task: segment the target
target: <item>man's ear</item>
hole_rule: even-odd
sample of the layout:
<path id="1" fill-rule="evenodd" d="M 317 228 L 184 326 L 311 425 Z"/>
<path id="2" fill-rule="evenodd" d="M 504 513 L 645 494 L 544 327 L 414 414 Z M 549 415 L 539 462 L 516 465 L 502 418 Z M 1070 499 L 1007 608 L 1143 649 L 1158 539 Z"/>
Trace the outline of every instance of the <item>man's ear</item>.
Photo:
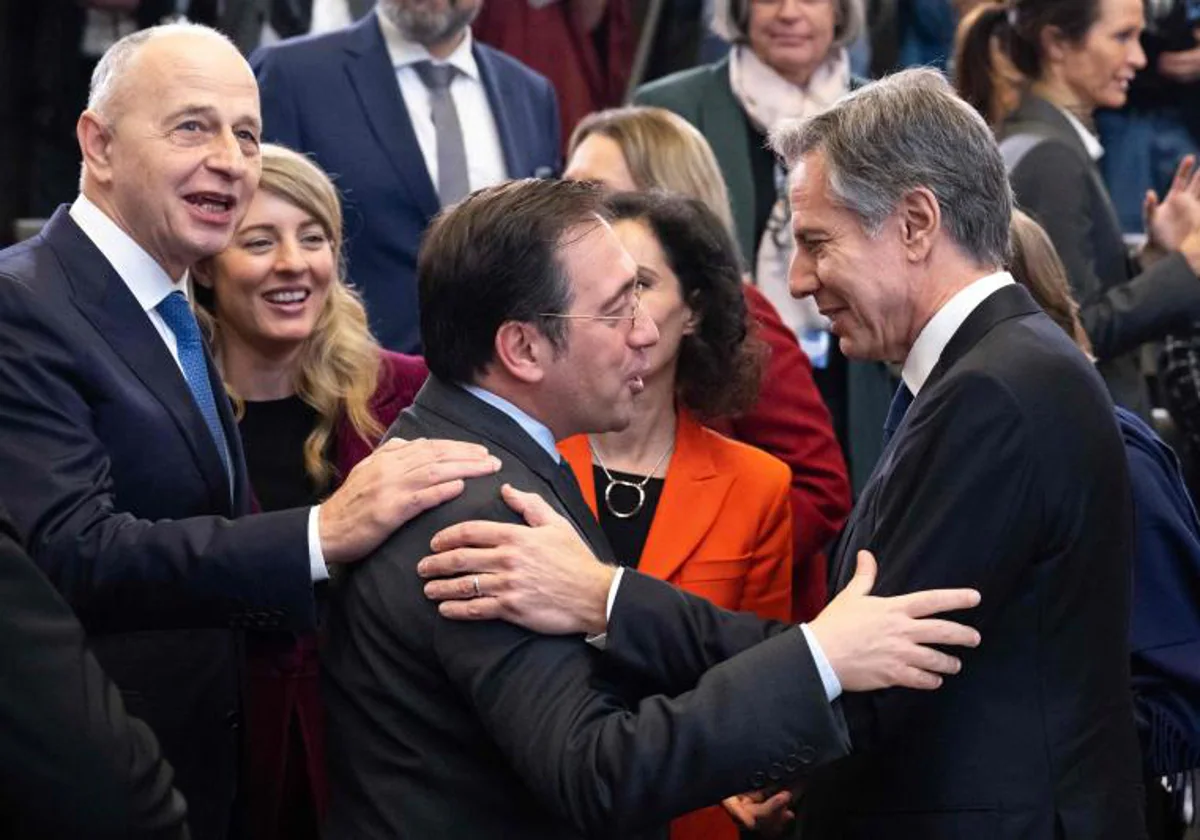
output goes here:
<path id="1" fill-rule="evenodd" d="M 113 130 L 101 116 L 90 110 L 85 110 L 78 119 L 76 129 L 78 142 L 84 162 L 92 179 L 101 184 L 111 183 L 112 177 L 112 150 Z"/>
<path id="2" fill-rule="evenodd" d="M 541 381 L 545 374 L 544 366 L 552 356 L 553 348 L 549 341 L 533 323 L 519 321 L 505 321 L 497 331 L 494 343 L 495 362 L 509 375 L 522 382 L 533 383 Z"/>
<path id="3" fill-rule="evenodd" d="M 924 187 L 920 187 L 907 193 L 901 200 L 897 208 L 903 245 L 910 262 L 923 262 L 929 255 L 941 225 L 940 205 L 932 191 Z"/>

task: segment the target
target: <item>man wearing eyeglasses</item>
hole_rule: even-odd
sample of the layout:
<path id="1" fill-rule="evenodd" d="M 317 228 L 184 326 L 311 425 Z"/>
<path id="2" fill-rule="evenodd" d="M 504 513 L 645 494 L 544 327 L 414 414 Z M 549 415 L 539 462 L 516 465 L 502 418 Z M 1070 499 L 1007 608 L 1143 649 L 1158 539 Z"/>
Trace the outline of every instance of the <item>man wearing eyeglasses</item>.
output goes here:
<path id="1" fill-rule="evenodd" d="M 430 379 L 388 436 L 482 442 L 503 461 L 500 473 L 468 482 L 461 496 L 408 522 L 367 559 L 337 580 L 331 599 L 326 652 L 331 807 L 326 838 L 462 837 L 546 838 L 664 836 L 669 818 L 749 788 L 762 768 L 795 775 L 846 753 L 845 731 L 830 703 L 829 663 L 805 628 L 788 631 L 713 669 L 694 690 L 667 699 L 668 675 L 619 673 L 601 654 L 602 638 L 539 635 L 503 622 L 461 622 L 445 619 L 425 596 L 416 569 L 438 530 L 465 520 L 519 521 L 500 496 L 503 484 L 538 493 L 576 528 L 596 556 L 612 564 L 613 554 L 554 443 L 573 434 L 616 430 L 628 425 L 657 326 L 638 309 L 637 266 L 610 229 L 601 192 L 588 183 L 529 180 L 478 191 L 435 220 L 423 243 L 418 263 L 421 326 Z M 864 599 L 855 590 L 826 609 L 841 634 L 884 646 L 921 628 L 933 628 L 928 642 L 977 644 L 975 632 L 949 622 L 924 623 L 919 616 L 974 605 L 976 594 L 962 591 L 923 593 L 918 618 L 881 617 L 886 599 Z M 955 659 L 912 644 L 931 670 L 953 671 Z M 885 666 L 896 673 L 921 662 L 896 659 Z M 719 612 L 696 598 L 698 617 Z M 474 596 L 493 595 L 474 577 Z M 880 687 L 897 683 L 880 672 Z"/>

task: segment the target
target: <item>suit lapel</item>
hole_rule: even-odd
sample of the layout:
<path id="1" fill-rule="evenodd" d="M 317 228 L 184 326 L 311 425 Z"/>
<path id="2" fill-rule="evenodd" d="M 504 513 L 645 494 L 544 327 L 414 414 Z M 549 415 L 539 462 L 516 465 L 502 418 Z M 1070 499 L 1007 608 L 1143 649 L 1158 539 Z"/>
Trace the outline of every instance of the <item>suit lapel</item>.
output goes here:
<path id="1" fill-rule="evenodd" d="M 1006 123 L 1004 132 L 1006 136 L 1022 132 L 1039 133 L 1071 147 L 1088 165 L 1088 171 L 1092 190 L 1095 195 L 1101 196 L 1106 227 L 1117 236 L 1121 230 L 1120 222 L 1098 165 L 1089 153 L 1078 132 L 1058 108 L 1045 99 L 1031 95 L 1026 97 L 1022 104 Z"/>
<path id="2" fill-rule="evenodd" d="M 208 484 L 215 510 L 231 512 L 230 485 L 217 447 L 182 373 L 139 303 L 125 283 L 98 250 L 70 218 L 65 208 L 60 208 L 48 224 L 44 235 L 62 262 L 74 292 L 74 302 L 82 314 L 142 383 L 159 401 L 178 427 Z M 221 384 L 209 360 L 210 378 L 230 446 L 235 472 L 243 471 L 238 433 Z"/>
<path id="3" fill-rule="evenodd" d="M 442 382 L 431 375 L 414 400 L 414 404 L 439 415 L 453 423 L 511 452 L 523 466 L 535 474 L 551 488 L 558 503 L 598 557 L 607 562 L 613 562 L 613 553 L 604 534 L 578 488 L 568 483 L 560 467 L 542 447 L 535 441 L 510 417 L 459 387 Z"/>
<path id="4" fill-rule="evenodd" d="M 831 594 L 841 590 L 848 582 L 855 568 L 854 553 L 867 544 L 874 529 L 875 514 L 883 481 L 891 472 L 893 460 L 912 422 L 916 422 L 937 385 L 962 358 L 996 325 L 1011 318 L 1037 314 L 1042 311 L 1024 287 L 1014 284 L 1002 288 L 987 297 L 966 319 L 950 339 L 933 369 L 880 458 L 852 513 L 837 547 L 833 569 Z"/>
<path id="5" fill-rule="evenodd" d="M 733 483 L 733 475 L 719 473 L 703 440 L 704 430 L 686 410 L 681 409 L 678 414 L 675 451 L 670 460 L 661 496 L 647 538 L 638 567 L 640 571 L 668 581 L 689 558 L 717 521 Z"/>
<path id="6" fill-rule="evenodd" d="M 366 120 L 398 178 L 403 182 L 419 207 L 429 217 L 435 216 L 441 207 L 413 129 L 376 16 L 368 15 L 351 28 L 345 68 L 351 83 L 359 98 Z"/>
<path id="7" fill-rule="evenodd" d="M 517 156 L 518 151 L 528 146 L 519 142 L 510 112 L 504 106 L 506 101 L 515 101 L 519 98 L 516 93 L 509 89 L 508 79 L 499 73 L 492 56 L 477 43 L 473 47 L 472 51 L 478 67 L 491 111 L 496 124 L 502 148 L 506 171 L 509 178 L 522 177 L 527 174 L 528 167 L 524 166 Z"/>
<path id="8" fill-rule="evenodd" d="M 747 208 L 749 212 L 737 213 L 735 220 L 740 248 L 744 251 L 743 257 L 750 266 L 754 265 L 757 244 L 754 240 L 754 183 L 751 165 L 751 151 L 745 116 L 733 95 L 729 80 L 729 63 L 727 57 L 712 67 L 707 91 L 701 101 L 698 113 L 698 127 L 709 141 L 726 181 L 731 206 L 735 208 Z"/>

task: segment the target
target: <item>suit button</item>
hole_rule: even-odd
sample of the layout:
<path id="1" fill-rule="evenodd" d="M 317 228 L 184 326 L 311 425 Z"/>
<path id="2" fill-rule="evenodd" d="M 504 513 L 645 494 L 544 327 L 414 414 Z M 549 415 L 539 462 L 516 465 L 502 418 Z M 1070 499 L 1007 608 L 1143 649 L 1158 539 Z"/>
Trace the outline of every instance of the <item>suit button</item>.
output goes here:
<path id="1" fill-rule="evenodd" d="M 772 763 L 769 768 L 768 777 L 772 782 L 780 782 L 783 776 L 783 767 L 778 763 Z"/>
<path id="2" fill-rule="evenodd" d="M 757 789 L 761 789 L 766 786 L 767 779 L 766 775 L 760 771 L 756 771 L 751 777 L 750 783 L 752 788 Z"/>
<path id="3" fill-rule="evenodd" d="M 807 765 L 812 763 L 816 756 L 816 750 L 810 746 L 804 746 L 799 751 L 798 756 L 800 763 Z"/>
<path id="4" fill-rule="evenodd" d="M 225 717 L 225 722 L 230 729 L 235 731 L 240 728 L 241 716 L 239 712 L 235 710 L 230 710 Z"/>
<path id="5" fill-rule="evenodd" d="M 790 774 L 795 773 L 799 768 L 800 764 L 798 756 L 791 754 L 784 760 L 784 769 Z"/>

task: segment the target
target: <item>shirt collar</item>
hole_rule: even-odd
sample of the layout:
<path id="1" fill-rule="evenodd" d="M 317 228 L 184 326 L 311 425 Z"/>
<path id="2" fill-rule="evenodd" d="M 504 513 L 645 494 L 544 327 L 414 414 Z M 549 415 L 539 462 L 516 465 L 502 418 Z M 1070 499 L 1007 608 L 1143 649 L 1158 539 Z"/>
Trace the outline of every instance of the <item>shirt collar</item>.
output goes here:
<path id="1" fill-rule="evenodd" d="M 1089 156 L 1095 161 L 1104 155 L 1104 149 L 1098 138 L 1076 117 L 1067 110 L 1059 109 L 1078 134 Z"/>
<path id="2" fill-rule="evenodd" d="M 187 272 L 177 284 L 155 260 L 107 215 L 84 195 L 80 194 L 69 210 L 69 215 L 92 242 L 126 284 L 145 312 L 152 310 L 172 292 L 179 291 L 188 296 Z"/>
<path id="3" fill-rule="evenodd" d="M 393 67 L 397 70 L 424 60 L 449 64 L 453 66 L 469 78 L 480 81 L 480 74 L 473 52 L 473 38 L 469 26 L 465 31 L 463 39 L 451 54 L 444 60 L 435 59 L 424 46 L 405 39 L 397 27 L 389 21 L 385 15 L 380 12 L 377 4 L 376 14 Z"/>
<path id="4" fill-rule="evenodd" d="M 902 378 L 915 398 L 937 364 L 947 344 L 969 316 L 987 297 L 1004 286 L 1013 284 L 1014 280 L 1008 272 L 1002 271 L 978 279 L 959 291 L 934 314 L 918 335 L 903 365 Z"/>
<path id="5" fill-rule="evenodd" d="M 558 463 L 561 457 L 556 447 L 555 437 L 549 428 L 506 399 L 476 385 L 465 384 L 461 387 L 469 393 L 500 411 L 513 420 L 540 446 L 547 452 L 553 462 Z"/>

